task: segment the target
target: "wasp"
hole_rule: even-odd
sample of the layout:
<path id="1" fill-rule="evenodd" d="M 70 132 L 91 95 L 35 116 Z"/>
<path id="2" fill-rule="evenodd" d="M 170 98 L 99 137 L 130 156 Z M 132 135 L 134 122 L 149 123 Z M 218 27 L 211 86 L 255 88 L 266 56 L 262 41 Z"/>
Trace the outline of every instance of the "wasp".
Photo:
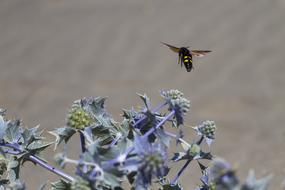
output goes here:
<path id="1" fill-rule="evenodd" d="M 194 68 L 193 65 L 192 57 L 194 56 L 198 57 L 202 57 L 211 52 L 210 50 L 189 50 L 188 47 L 181 47 L 179 48 L 168 44 L 163 42 L 160 42 L 163 44 L 167 46 L 173 51 L 177 53 L 178 53 L 179 57 L 178 60 L 178 64 L 181 64 L 181 68 L 184 63 L 185 69 L 186 67 L 187 72 L 189 72 Z"/>

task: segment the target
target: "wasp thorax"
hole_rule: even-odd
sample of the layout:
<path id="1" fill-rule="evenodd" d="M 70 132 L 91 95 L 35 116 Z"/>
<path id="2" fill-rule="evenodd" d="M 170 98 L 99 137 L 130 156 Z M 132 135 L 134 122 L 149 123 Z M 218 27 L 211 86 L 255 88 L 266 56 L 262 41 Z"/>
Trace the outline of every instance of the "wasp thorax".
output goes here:
<path id="1" fill-rule="evenodd" d="M 190 53 L 188 49 L 184 47 L 181 47 L 179 51 L 179 53 L 184 54 L 182 55 L 186 54 L 189 54 Z"/>

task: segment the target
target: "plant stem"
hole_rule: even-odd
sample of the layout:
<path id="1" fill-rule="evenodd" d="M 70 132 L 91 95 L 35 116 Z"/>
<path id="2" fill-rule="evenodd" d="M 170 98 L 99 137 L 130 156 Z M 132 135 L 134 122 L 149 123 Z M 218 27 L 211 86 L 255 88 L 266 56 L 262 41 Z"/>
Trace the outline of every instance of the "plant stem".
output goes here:
<path id="1" fill-rule="evenodd" d="M 178 179 L 187 167 L 190 163 L 192 160 L 193 159 L 189 159 L 178 172 L 175 176 L 171 181 L 171 184 L 176 184 Z"/>
<path id="2" fill-rule="evenodd" d="M 14 149 L 15 150 L 23 152 L 22 151 L 21 149 L 20 149 L 18 144 L 14 144 L 2 142 L 1 141 L 0 146 L 2 146 Z"/>
<path id="3" fill-rule="evenodd" d="M 204 135 L 202 135 L 198 141 L 197 140 L 196 144 L 199 145 L 203 142 L 204 138 Z"/>
<path id="4" fill-rule="evenodd" d="M 165 102 L 164 103 L 159 105 L 152 110 L 153 113 L 154 111 L 154 113 L 158 111 L 164 107 L 164 106 L 168 104 Z M 134 128 L 136 126 L 147 118 L 148 117 L 144 116 L 141 118 L 132 125 Z"/>
<path id="5" fill-rule="evenodd" d="M 173 109 L 169 114 L 164 117 L 156 126 L 152 128 L 143 135 L 142 138 L 146 138 L 147 137 L 160 127 L 169 119 L 175 114 L 175 112 Z"/>
<path id="6" fill-rule="evenodd" d="M 84 134 L 80 131 L 79 130 L 80 135 L 80 139 L 82 152 L 83 154 L 86 150 L 86 147 Z"/>
<path id="7" fill-rule="evenodd" d="M 36 156 L 32 155 L 31 154 L 28 158 L 32 161 L 46 169 L 58 175 L 71 182 L 75 180 L 73 177 L 54 167 L 43 161 L 39 158 Z"/>
<path id="8" fill-rule="evenodd" d="M 164 119 L 159 122 L 156 126 L 152 128 L 146 133 L 142 136 L 142 138 L 146 138 L 151 134 L 165 123 L 168 119 L 174 115 L 175 111 L 173 109 L 169 114 L 164 117 Z M 134 150 L 134 147 L 130 147 L 127 151 L 127 155 Z"/>
<path id="9" fill-rule="evenodd" d="M 84 162 L 86 161 L 82 162 L 79 162 L 79 161 L 68 158 L 65 158 L 65 162 L 68 163 L 74 164 L 77 165 L 82 164 L 90 166 L 94 166 L 95 168 L 99 168 L 101 167 L 97 164 L 92 162 Z"/>
<path id="10" fill-rule="evenodd" d="M 177 183 L 178 178 L 179 178 L 184 171 L 193 159 L 192 157 L 191 159 L 187 160 L 187 161 L 183 166 L 178 172 L 175 177 L 171 180 L 171 184 L 173 184 Z M 204 136 L 199 137 L 201 138 L 195 143 L 198 145 L 199 145 L 203 142 L 204 138 Z"/>
<path id="11" fill-rule="evenodd" d="M 113 146 L 119 141 L 122 136 L 122 134 L 120 133 L 112 140 L 111 144 L 108 145 L 108 148 L 111 148 Z"/>
<path id="12" fill-rule="evenodd" d="M 177 135 L 173 133 L 166 131 L 165 130 L 165 134 L 173 138 L 174 138 L 190 147 L 191 146 L 188 142 L 181 138 L 179 138 L 177 139 Z"/>
<path id="13" fill-rule="evenodd" d="M 10 150 L 6 150 L 2 152 L 6 153 L 4 154 L 18 155 L 22 152 Z"/>
<path id="14" fill-rule="evenodd" d="M 74 179 L 72 176 L 70 176 L 62 171 L 52 166 L 45 162 L 41 159 L 34 155 L 29 155 L 27 158 L 33 162 L 36 162 L 34 163 L 38 164 L 44 168 L 62 177 L 71 182 L 75 180 Z M 26 152 L 22 150 L 21 150 L 19 145 L 17 144 L 13 144 L 2 142 L 1 144 L 0 142 L 0 146 L 4 146 L 5 147 L 14 149 L 13 151 L 11 150 L 7 150 L 6 153 L 15 155 L 16 154 L 20 154 Z"/>
<path id="15" fill-rule="evenodd" d="M 165 116 L 156 126 L 152 128 L 146 133 L 142 136 L 142 138 L 146 138 L 156 130 L 160 127 L 170 118 L 175 114 L 175 111 L 173 110 Z M 136 147 L 132 146 L 128 148 L 125 154 L 126 155 L 130 154 L 135 148 Z M 113 160 L 108 161 L 108 164 L 113 164 L 118 162 L 118 160 L 117 159 L 113 159 Z"/>

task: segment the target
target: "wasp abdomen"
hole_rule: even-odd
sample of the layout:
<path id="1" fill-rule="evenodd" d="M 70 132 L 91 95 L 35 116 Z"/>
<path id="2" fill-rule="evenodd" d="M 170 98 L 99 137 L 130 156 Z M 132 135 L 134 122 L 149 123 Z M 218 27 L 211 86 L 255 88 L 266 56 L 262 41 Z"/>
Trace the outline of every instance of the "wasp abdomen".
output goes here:
<path id="1" fill-rule="evenodd" d="M 183 62 L 185 66 L 187 71 L 190 72 L 192 69 L 192 57 L 190 53 L 189 55 L 187 55 L 183 56 Z"/>

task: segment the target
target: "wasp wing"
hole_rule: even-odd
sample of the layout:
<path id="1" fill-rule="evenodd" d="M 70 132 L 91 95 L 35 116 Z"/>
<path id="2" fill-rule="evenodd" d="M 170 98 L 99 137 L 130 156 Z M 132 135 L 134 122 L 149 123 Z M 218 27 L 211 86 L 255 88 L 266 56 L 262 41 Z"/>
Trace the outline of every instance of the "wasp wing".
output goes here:
<path id="1" fill-rule="evenodd" d="M 167 46 L 173 51 L 177 53 L 179 53 L 180 48 L 173 46 L 163 42 L 160 42 L 163 44 Z"/>
<path id="2" fill-rule="evenodd" d="M 190 53 L 194 56 L 198 57 L 202 57 L 211 52 L 210 50 L 191 50 Z"/>

